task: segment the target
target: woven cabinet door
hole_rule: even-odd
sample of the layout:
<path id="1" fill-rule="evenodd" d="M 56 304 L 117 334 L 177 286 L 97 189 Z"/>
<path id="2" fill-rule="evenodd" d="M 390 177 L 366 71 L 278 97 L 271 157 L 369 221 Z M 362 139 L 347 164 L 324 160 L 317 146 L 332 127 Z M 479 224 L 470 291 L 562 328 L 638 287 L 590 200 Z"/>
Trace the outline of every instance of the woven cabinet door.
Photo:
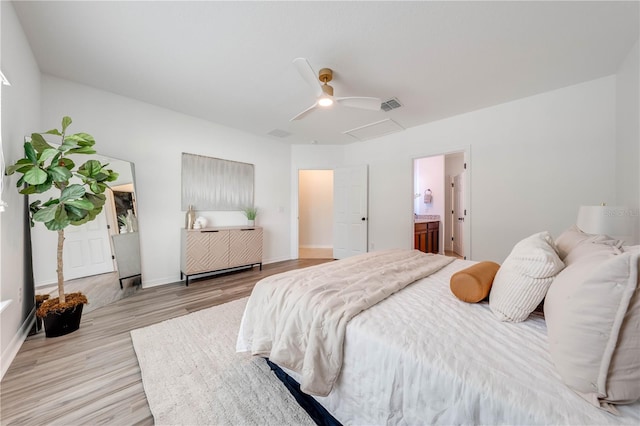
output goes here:
<path id="1" fill-rule="evenodd" d="M 228 264 L 229 231 L 223 230 L 224 231 L 206 232 L 186 232 L 186 251 L 184 272 L 189 275 L 198 273 L 227 268 Z"/>
<path id="2" fill-rule="evenodd" d="M 229 267 L 240 266 L 262 263 L 262 237 L 263 235 L 262 228 L 249 228 L 245 229 L 239 229 L 229 230 L 230 234 Z"/>

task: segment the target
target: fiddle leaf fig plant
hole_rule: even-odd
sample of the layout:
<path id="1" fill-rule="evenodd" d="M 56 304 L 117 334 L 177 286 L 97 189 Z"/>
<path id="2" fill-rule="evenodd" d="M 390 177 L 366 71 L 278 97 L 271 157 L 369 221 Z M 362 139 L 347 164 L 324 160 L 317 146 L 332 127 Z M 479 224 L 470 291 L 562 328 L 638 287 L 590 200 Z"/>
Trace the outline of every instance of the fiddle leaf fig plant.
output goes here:
<path id="1" fill-rule="evenodd" d="M 93 220 L 101 212 L 106 199 L 104 192 L 108 187 L 107 183 L 117 180 L 118 174 L 107 168 L 108 164 L 101 164 L 98 160 L 90 159 L 78 167 L 70 156 L 76 154 L 96 154 L 94 137 L 86 133 L 67 134 L 67 129 L 72 122 L 71 118 L 65 116 L 62 120 L 61 130 L 53 129 L 43 133 L 33 133 L 30 141 L 24 143 L 24 157 L 6 169 L 6 173 L 10 175 L 16 172 L 22 174 L 16 184 L 21 194 L 40 194 L 53 190 L 56 198 L 52 197 L 47 201 L 36 200 L 30 204 L 31 226 L 36 222 L 43 222 L 47 229 L 58 232 L 57 261 L 57 275 L 60 310 L 66 308 L 65 304 L 63 262 L 64 229 L 71 225 L 77 226 Z M 52 135 L 60 138 L 60 146 L 55 146 L 48 143 L 43 135 Z"/>

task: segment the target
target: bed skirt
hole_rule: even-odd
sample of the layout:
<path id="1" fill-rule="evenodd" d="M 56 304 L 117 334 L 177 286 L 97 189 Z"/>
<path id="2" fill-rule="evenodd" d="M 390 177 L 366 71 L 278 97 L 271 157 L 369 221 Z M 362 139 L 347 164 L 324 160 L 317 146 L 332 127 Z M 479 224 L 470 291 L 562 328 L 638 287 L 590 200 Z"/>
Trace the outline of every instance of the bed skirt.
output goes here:
<path id="1" fill-rule="evenodd" d="M 309 415 L 316 424 L 322 426 L 342 426 L 340 422 L 333 417 L 322 405 L 311 396 L 301 391 L 299 383 L 292 378 L 287 374 L 277 365 L 271 362 L 268 358 L 264 358 L 267 363 L 276 376 L 278 377 L 294 397 L 298 403 Z"/>

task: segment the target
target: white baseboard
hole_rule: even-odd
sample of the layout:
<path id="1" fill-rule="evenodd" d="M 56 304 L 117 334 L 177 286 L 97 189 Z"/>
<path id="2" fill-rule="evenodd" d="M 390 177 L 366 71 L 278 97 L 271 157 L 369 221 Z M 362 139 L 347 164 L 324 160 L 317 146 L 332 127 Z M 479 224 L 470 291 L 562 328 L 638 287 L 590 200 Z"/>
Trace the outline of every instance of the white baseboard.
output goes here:
<path id="1" fill-rule="evenodd" d="M 176 283 L 181 281 L 179 275 L 167 277 L 157 279 L 150 281 L 143 281 L 142 286 L 144 289 L 158 286 Z M 290 260 L 293 258 L 284 256 L 282 257 L 275 258 L 263 260 L 263 265 L 284 261 Z"/>
<path id="2" fill-rule="evenodd" d="M 280 262 L 285 261 L 292 260 L 293 258 L 285 256 L 281 256 L 283 257 L 279 257 L 268 259 L 263 261 L 263 265 L 268 264 Z"/>
<path id="3" fill-rule="evenodd" d="M 26 338 L 35 321 L 35 307 L 34 307 L 27 318 L 22 325 L 1 356 L 1 373 L 0 380 L 9 368 L 11 364 Z"/>
<path id="4" fill-rule="evenodd" d="M 0 313 L 12 303 L 12 299 L 10 299 L 6 300 L 0 301 Z"/>
<path id="5" fill-rule="evenodd" d="M 180 282 L 180 278 L 179 274 L 174 276 L 161 278 L 150 281 L 144 281 L 144 279 L 143 278 L 142 287 L 144 289 L 173 283 Z"/>

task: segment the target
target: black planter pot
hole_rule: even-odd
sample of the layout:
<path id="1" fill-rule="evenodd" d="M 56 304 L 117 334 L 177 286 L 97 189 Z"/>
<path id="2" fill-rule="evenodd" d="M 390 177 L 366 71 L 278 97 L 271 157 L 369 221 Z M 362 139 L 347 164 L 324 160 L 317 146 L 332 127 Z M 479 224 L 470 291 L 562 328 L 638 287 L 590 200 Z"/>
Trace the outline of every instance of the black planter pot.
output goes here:
<path id="1" fill-rule="evenodd" d="M 79 329 L 83 308 L 83 304 L 79 304 L 74 307 L 61 312 L 53 312 L 49 313 L 43 318 L 46 337 L 57 337 L 65 335 L 75 331 Z"/>
<path id="2" fill-rule="evenodd" d="M 36 332 L 37 333 L 41 331 L 43 327 L 43 323 L 42 318 L 41 318 L 36 315 L 35 333 Z M 36 311 L 38 310 L 44 301 L 45 300 L 41 300 L 36 302 Z"/>
<path id="3" fill-rule="evenodd" d="M 34 335 L 42 331 L 43 327 L 43 323 L 42 318 L 41 318 L 36 315 L 35 316 L 35 322 L 33 326 L 28 335 L 30 335 L 28 336 Z M 37 312 L 44 300 L 36 300 L 35 312 L 36 311 Z"/>

